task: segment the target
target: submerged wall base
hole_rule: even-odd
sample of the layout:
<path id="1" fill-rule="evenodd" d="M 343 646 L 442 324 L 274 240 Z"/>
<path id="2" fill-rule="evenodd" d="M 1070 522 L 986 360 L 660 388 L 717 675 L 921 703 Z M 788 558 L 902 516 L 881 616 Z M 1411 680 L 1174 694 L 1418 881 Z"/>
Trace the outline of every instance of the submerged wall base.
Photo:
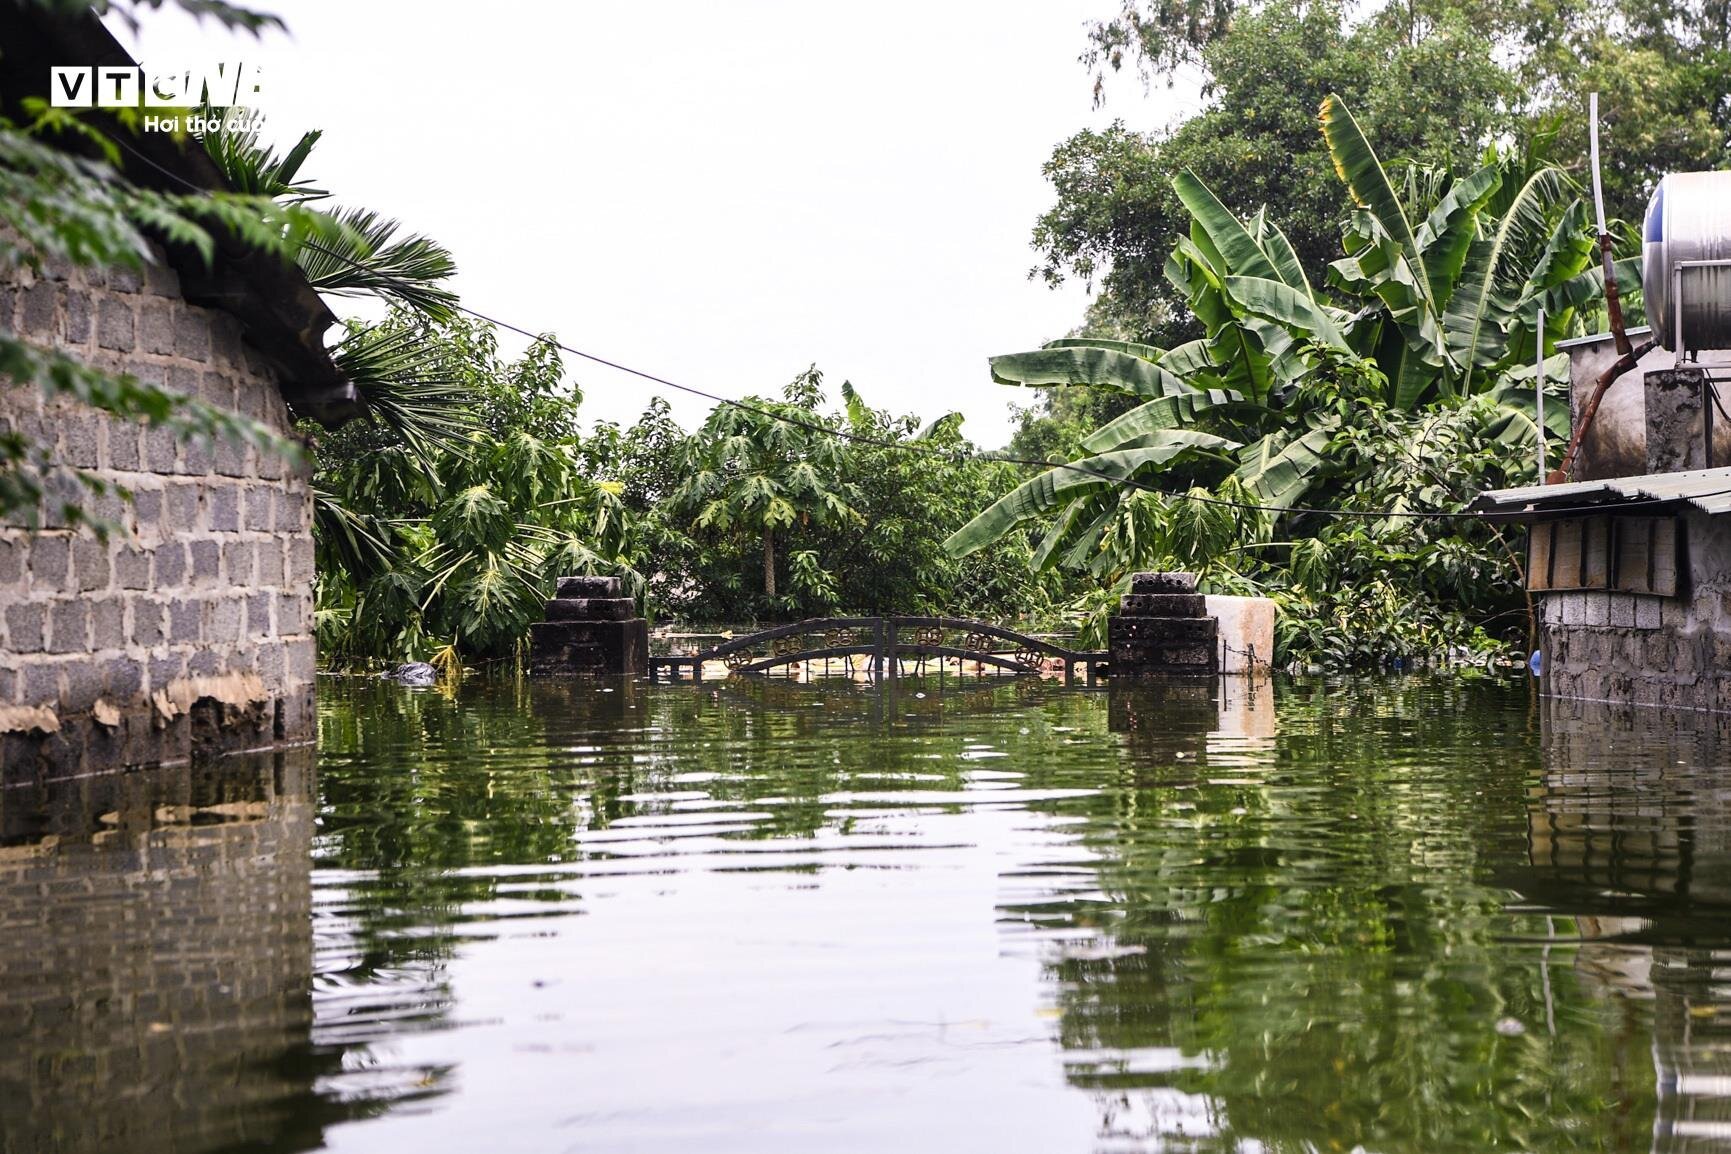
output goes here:
<path id="1" fill-rule="evenodd" d="M 1688 581 L 1677 597 L 1661 597 L 1602 591 L 1573 591 L 1542 594 L 1539 642 L 1543 657 L 1542 693 L 1557 699 L 1731 713 L 1731 521 L 1692 510 L 1684 515 L 1683 544 L 1688 561 Z"/>

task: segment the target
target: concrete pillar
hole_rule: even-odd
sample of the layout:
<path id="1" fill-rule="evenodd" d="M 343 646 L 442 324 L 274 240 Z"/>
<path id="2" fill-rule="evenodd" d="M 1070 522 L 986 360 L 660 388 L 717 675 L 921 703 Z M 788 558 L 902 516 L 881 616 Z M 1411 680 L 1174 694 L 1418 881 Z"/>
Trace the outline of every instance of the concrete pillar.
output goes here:
<path id="1" fill-rule="evenodd" d="M 1121 599 L 1120 612 L 1108 621 L 1108 646 L 1113 677 L 1174 676 L 1214 676 L 1219 670 L 1218 624 L 1207 612 L 1206 599 L 1196 592 L 1198 578 L 1192 573 L 1165 573 L 1143 572 L 1132 575 L 1130 592 Z"/>
<path id="2" fill-rule="evenodd" d="M 1223 674 L 1263 675 L 1271 671 L 1274 647 L 1276 608 L 1272 598 L 1206 595 L 1205 612 L 1216 620 L 1219 654 L 1219 671 Z"/>
<path id="3" fill-rule="evenodd" d="M 635 615 L 635 600 L 622 595 L 621 579 L 614 577 L 572 577 L 559 578 L 555 598 L 546 603 L 546 621 L 531 625 L 530 675 L 548 677 L 595 676 L 642 676 L 648 673 L 648 621 Z"/>

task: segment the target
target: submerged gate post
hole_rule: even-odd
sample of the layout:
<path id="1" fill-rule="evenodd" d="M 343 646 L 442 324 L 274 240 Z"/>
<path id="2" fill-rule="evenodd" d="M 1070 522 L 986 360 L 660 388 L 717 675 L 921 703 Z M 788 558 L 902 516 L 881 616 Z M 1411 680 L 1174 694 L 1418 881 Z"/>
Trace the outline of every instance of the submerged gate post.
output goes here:
<path id="1" fill-rule="evenodd" d="M 1108 642 L 1112 675 L 1122 677 L 1187 675 L 1212 676 L 1219 672 L 1218 623 L 1207 611 L 1205 597 L 1197 592 L 1197 575 L 1183 572 L 1140 572 L 1132 575 L 1130 592 L 1122 598 L 1120 612 L 1108 620 Z"/>
<path id="2" fill-rule="evenodd" d="M 530 673 L 534 676 L 557 677 L 582 676 L 639 676 L 649 673 L 647 620 L 635 615 L 635 600 L 624 595 L 619 577 L 559 577 L 555 598 L 546 603 L 546 620 L 531 625 Z"/>

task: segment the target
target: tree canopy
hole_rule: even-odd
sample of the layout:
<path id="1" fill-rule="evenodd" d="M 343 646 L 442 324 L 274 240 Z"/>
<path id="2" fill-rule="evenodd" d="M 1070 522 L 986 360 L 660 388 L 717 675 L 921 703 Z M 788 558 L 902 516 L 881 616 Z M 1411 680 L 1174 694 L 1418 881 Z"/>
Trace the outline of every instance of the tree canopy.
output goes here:
<path id="1" fill-rule="evenodd" d="M 1206 107 L 1197 115 L 1161 131 L 1136 131 L 1123 124 L 1080 132 L 1058 145 L 1045 168 L 1056 198 L 1034 227 L 1038 274 L 1051 282 L 1078 276 L 1099 288 L 1087 331 L 1169 345 L 1195 332 L 1194 322 L 1163 277 L 1164 258 L 1189 221 L 1170 181 L 1190 169 L 1241 216 L 1265 207 L 1308 268 L 1332 260 L 1350 201 L 1315 130 L 1315 111 L 1330 91 L 1345 99 L 1386 162 L 1465 169 L 1488 147 L 1555 163 L 1577 180 L 1585 176 L 1586 92 L 1600 90 L 1607 213 L 1637 221 L 1657 180 L 1665 171 L 1716 168 L 1727 162 L 1731 123 L 1726 4 L 1659 6 L 1644 0 L 1573 0 L 1536 6 L 1478 2 L 1388 4 L 1369 11 L 1335 2 L 1124 0 L 1117 12 L 1094 24 L 1085 61 L 1094 69 L 1138 68 L 1149 81 L 1170 79 L 1180 64 L 1200 68 Z"/>

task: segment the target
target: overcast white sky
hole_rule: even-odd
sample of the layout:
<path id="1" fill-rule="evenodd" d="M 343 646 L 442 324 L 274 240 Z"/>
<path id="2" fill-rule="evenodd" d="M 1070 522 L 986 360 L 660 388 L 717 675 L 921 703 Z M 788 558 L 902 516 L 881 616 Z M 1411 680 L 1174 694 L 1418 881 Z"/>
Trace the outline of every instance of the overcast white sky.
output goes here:
<path id="1" fill-rule="evenodd" d="M 314 126 L 326 130 L 307 173 L 342 199 L 390 213 L 453 249 L 463 303 L 630 365 L 729 396 L 772 392 L 814 361 L 833 387 L 850 378 L 872 404 L 933 418 L 959 408 L 975 441 L 998 446 L 1009 434 L 1008 404 L 1030 396 L 990 382 L 986 357 L 1033 347 L 1074 327 L 1087 303 L 1082 285 L 1054 291 L 1028 279 L 1030 227 L 1051 198 L 1039 169 L 1055 143 L 1083 126 L 1122 117 L 1135 127 L 1158 127 L 1195 95 L 1118 83 L 1104 112 L 1091 109 L 1090 77 L 1078 63 L 1086 20 L 1116 6 L 1108 0 L 884 0 L 870 5 L 664 0 L 656 5 L 402 0 L 255 0 L 290 26 L 260 42 L 171 12 L 144 14 L 141 36 L 116 31 L 146 66 L 262 59 L 268 86 L 263 105 L 279 144 Z M 568 371 L 583 385 L 585 418 L 633 421 L 652 391 L 639 380 L 568 358 Z M 680 421 L 696 425 L 708 403 L 669 393 Z"/>

